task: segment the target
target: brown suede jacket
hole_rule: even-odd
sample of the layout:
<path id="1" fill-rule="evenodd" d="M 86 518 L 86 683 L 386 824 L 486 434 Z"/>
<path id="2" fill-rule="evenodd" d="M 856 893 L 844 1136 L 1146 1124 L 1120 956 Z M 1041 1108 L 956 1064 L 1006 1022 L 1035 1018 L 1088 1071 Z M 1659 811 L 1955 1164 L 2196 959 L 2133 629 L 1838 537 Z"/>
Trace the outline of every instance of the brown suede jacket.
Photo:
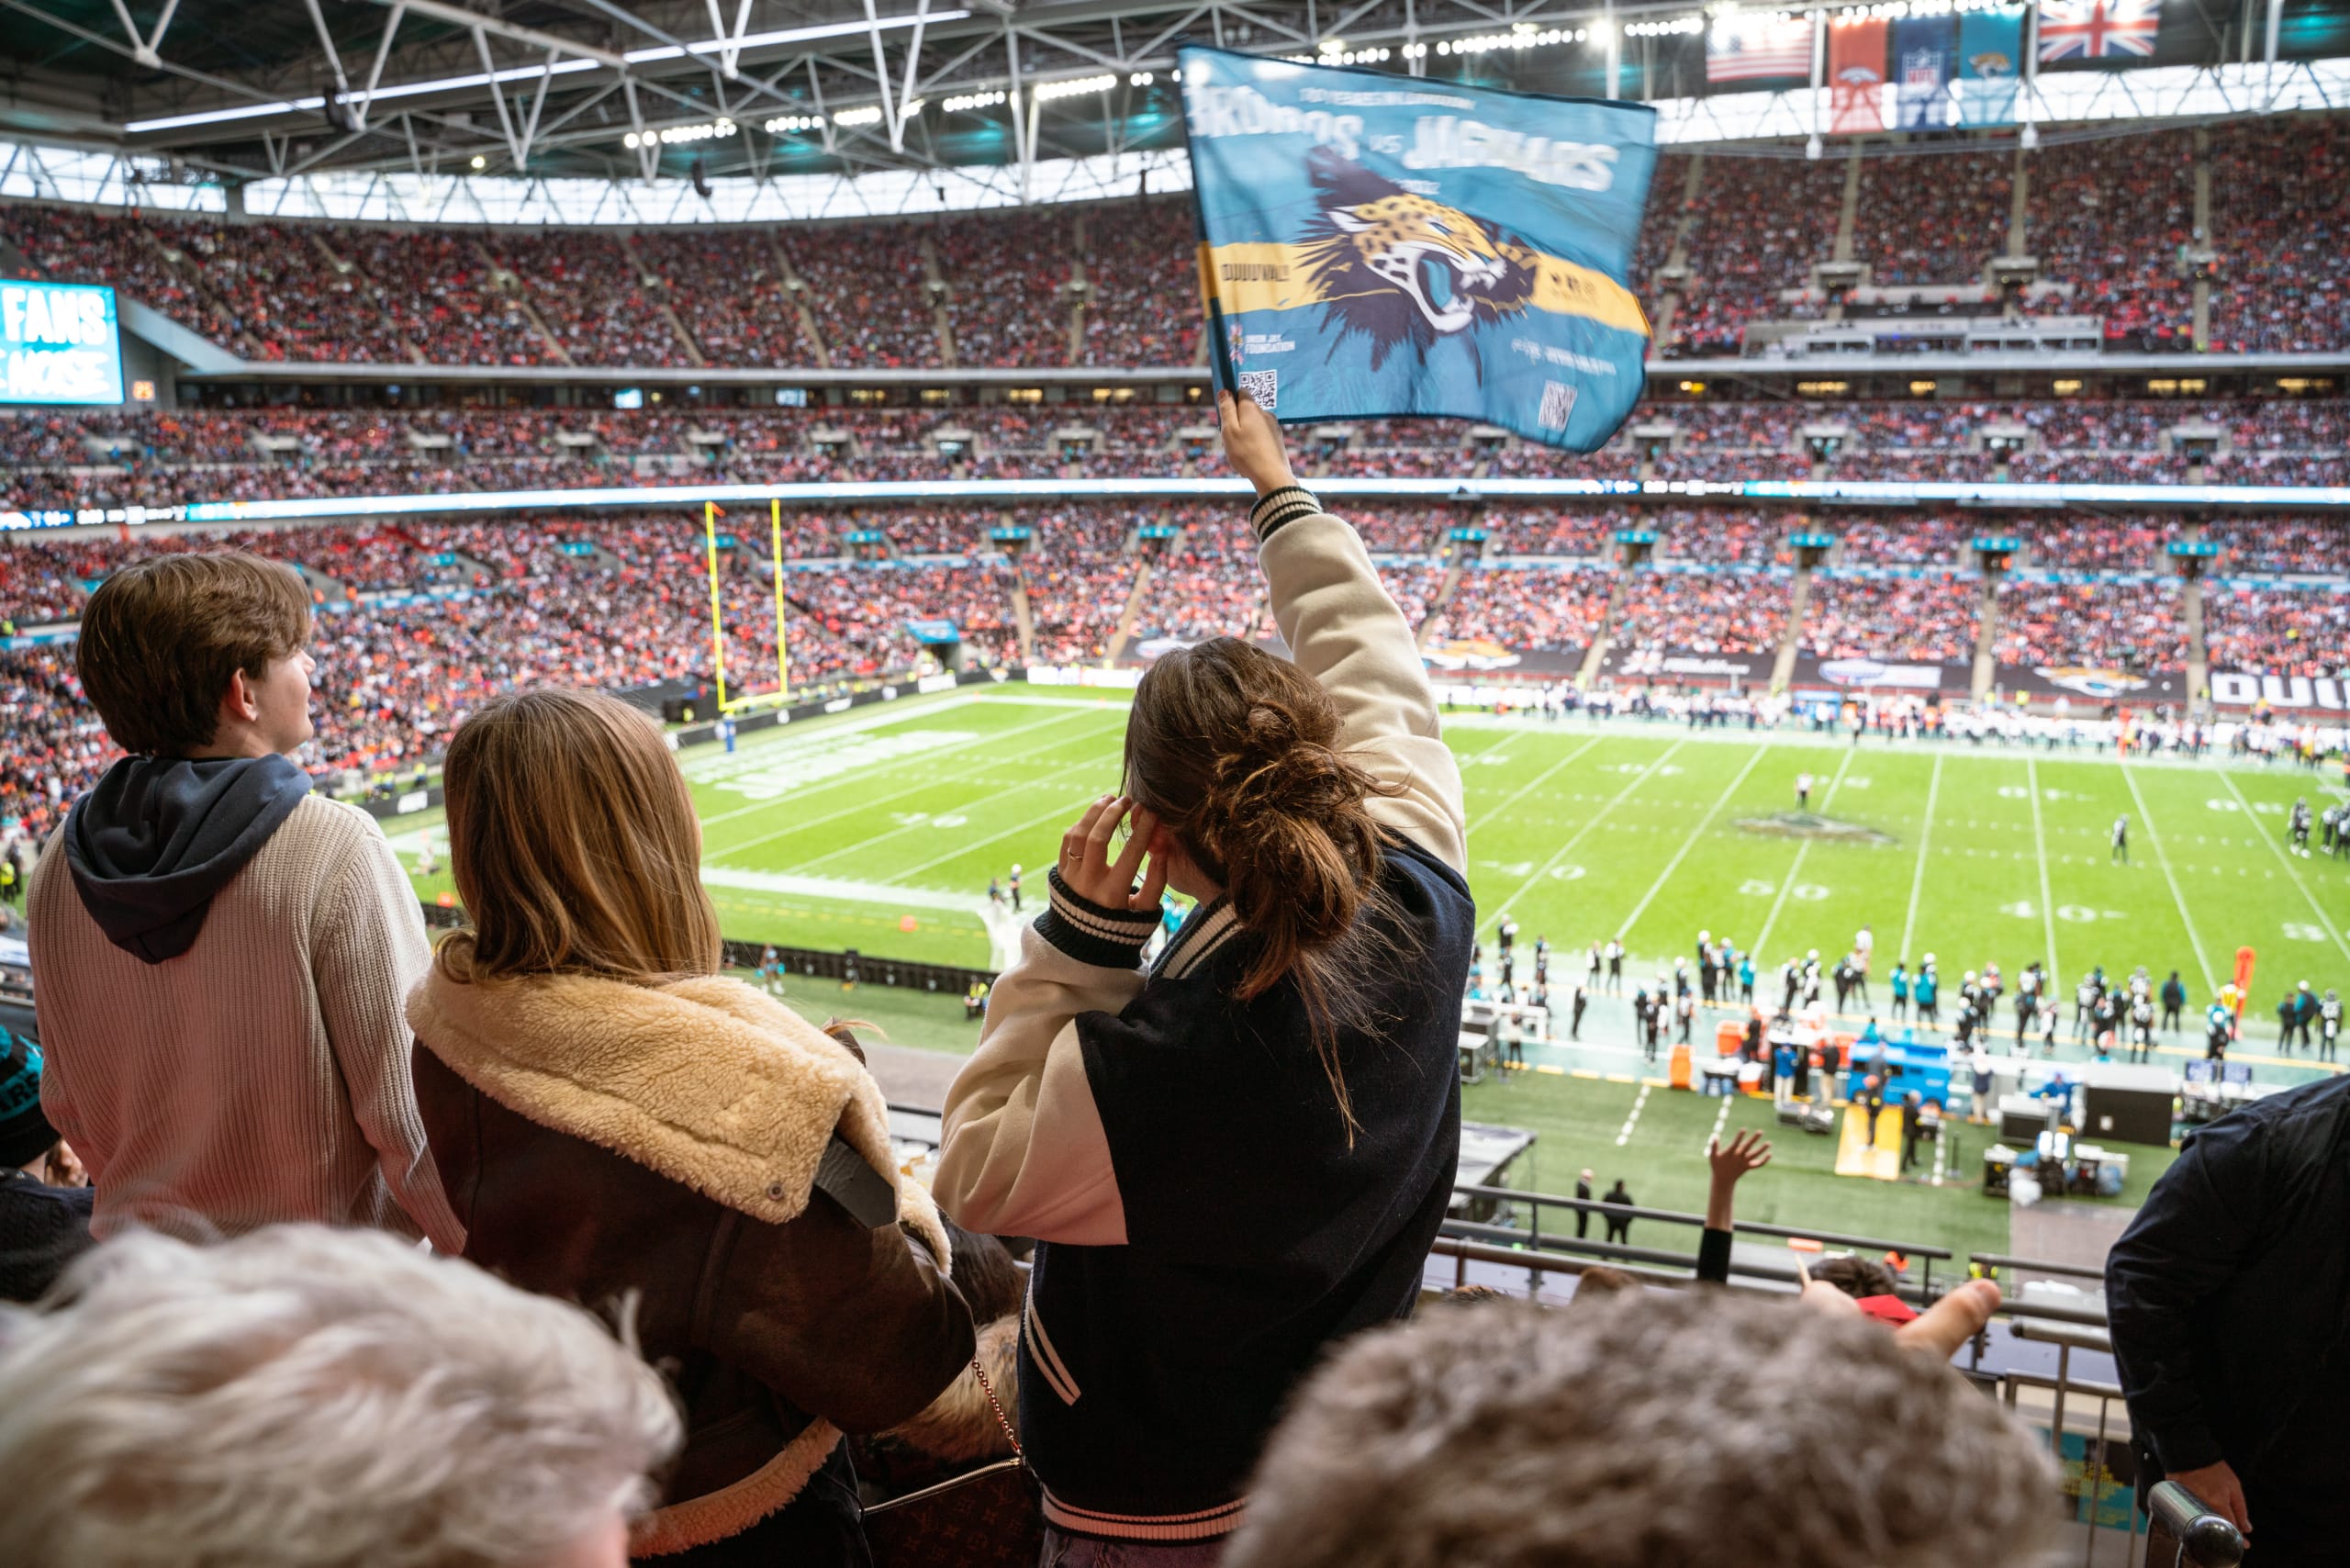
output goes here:
<path id="1" fill-rule="evenodd" d="M 688 1438 L 658 1511 L 637 1534 L 635 1554 L 658 1555 L 735 1535 L 789 1503 L 845 1432 L 879 1431 L 922 1413 L 971 1360 L 975 1337 L 968 1307 L 948 1277 L 949 1246 L 926 1193 L 897 1173 L 880 1092 L 854 1054 L 771 999 L 734 980 L 706 977 L 653 989 L 574 975 L 461 986 L 435 971 L 409 998 L 417 1098 L 439 1174 L 468 1238 L 464 1256 L 522 1287 L 605 1309 L 635 1297 L 635 1328 L 644 1357 L 669 1375 L 684 1404 Z"/>

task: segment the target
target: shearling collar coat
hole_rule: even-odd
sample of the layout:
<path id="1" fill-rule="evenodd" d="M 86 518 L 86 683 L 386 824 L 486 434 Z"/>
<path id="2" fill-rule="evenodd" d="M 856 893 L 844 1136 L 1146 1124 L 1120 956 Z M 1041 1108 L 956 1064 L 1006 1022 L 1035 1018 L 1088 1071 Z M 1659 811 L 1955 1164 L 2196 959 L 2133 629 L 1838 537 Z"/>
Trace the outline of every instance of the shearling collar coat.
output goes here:
<path id="1" fill-rule="evenodd" d="M 774 1000 L 735 980 L 707 976 L 652 988 L 575 975 L 459 985 L 436 971 L 409 996 L 417 1092 L 432 1157 L 469 1239 L 464 1255 L 526 1288 L 602 1308 L 635 1297 L 636 1330 L 645 1357 L 670 1374 L 687 1410 L 687 1446 L 634 1551 L 652 1556 L 735 1536 L 789 1504 L 845 1432 L 887 1429 L 923 1410 L 971 1359 L 974 1337 L 968 1308 L 946 1277 L 947 1243 L 927 1193 L 896 1170 L 880 1091 L 854 1054 Z"/>

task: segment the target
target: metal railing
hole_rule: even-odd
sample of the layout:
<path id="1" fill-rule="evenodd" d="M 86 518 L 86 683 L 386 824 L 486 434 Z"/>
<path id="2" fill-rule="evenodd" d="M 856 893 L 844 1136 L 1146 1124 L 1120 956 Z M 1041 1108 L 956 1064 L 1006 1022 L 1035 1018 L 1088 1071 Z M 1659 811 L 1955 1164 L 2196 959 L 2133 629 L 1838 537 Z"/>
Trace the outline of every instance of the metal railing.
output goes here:
<path id="1" fill-rule="evenodd" d="M 1543 1232 L 1540 1214 L 1545 1207 L 1630 1220 L 1646 1220 L 1706 1228 L 1704 1215 L 1619 1204 L 1503 1187 L 1458 1183 L 1456 1194 L 1529 1205 L 1532 1212 L 1526 1228 L 1484 1226 L 1483 1229 L 1524 1238 L 1526 1246 L 1538 1249 L 1567 1242 L 1561 1232 Z M 1957 1254 L 1948 1249 L 1907 1241 L 1735 1220 L 1730 1227 L 1734 1235 L 1818 1241 L 1824 1245 L 1865 1249 L 1877 1253 L 1896 1252 L 1923 1263 L 1917 1289 L 1930 1294 L 1934 1261 L 1953 1262 Z M 1644 1260 L 1695 1263 L 1695 1255 L 1652 1251 Z M 1597 1246 L 1577 1238 L 1574 1250 L 1587 1251 Z M 1734 1271 L 1752 1273 L 1756 1271 L 1734 1267 Z"/>

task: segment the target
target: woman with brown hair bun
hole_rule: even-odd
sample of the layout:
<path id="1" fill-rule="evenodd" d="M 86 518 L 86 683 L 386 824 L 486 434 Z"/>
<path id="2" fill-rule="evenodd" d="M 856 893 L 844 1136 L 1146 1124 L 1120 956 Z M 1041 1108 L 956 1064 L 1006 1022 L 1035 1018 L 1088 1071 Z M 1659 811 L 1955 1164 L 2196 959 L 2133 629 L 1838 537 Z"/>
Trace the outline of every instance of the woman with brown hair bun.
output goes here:
<path id="1" fill-rule="evenodd" d="M 723 976 L 716 915 L 699 879 L 700 835 L 685 779 L 653 722 L 615 698 L 545 688 L 493 700 L 459 728 L 445 764 L 451 866 L 472 925 L 441 944 L 431 975 L 408 998 L 418 1097 L 435 1164 L 468 1237 L 464 1255 L 523 1287 L 600 1308 L 631 1303 L 643 1353 L 670 1374 L 685 1413 L 686 1446 L 633 1551 L 699 1563 L 869 1564 L 843 1433 L 881 1430 L 922 1412 L 971 1359 L 974 1335 L 968 1306 L 946 1277 L 950 1249 L 929 1197 L 897 1173 L 881 1093 L 855 1051 L 749 985 Z"/>
<path id="2" fill-rule="evenodd" d="M 1407 1315 L 1450 1194 L 1458 1148 L 1457 1032 L 1473 934 L 1460 778 L 1413 636 L 1355 532 L 1294 483 L 1275 422 L 1251 401 L 1219 397 L 1226 457 L 1259 492 L 1251 518 L 1277 621 L 1295 662 L 1227 637 L 1163 655 L 1139 684 L 1125 739 L 1124 794 L 1102 796 L 1064 836 L 1044 912 L 993 991 L 980 1046 L 949 1091 L 935 1190 L 945 1209 L 970 1229 L 1037 1238 L 1021 1345 L 1020 1406 L 1025 1450 L 1045 1489 L 1049 1564 L 1149 1562 L 1169 1568 L 1213 1563 L 1246 1509 L 1246 1481 L 1288 1391 L 1336 1338 Z M 1169 887 L 1200 902 L 1147 972 L 1140 958 Z"/>

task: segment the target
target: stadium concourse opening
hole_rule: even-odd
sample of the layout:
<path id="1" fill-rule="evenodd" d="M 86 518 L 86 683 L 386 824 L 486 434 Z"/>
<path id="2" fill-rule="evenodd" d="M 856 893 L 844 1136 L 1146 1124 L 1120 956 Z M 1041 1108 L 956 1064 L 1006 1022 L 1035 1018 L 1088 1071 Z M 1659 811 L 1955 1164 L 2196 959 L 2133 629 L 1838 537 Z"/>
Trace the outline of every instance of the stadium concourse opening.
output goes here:
<path id="1" fill-rule="evenodd" d="M 0 151 L 0 1561 L 96 1566 L 161 1561 L 572 1564 L 713 1551 L 827 1562 L 1163 1560 L 1165 1568 L 1482 1560 L 1667 1564 L 2170 1561 L 2335 1563 L 2350 1536 L 2339 1346 L 2350 1215 L 2324 1163 L 2350 1137 L 2339 1036 L 2350 956 L 2350 22 L 2346 4 L 1832 6 L 1792 16 L 1557 10 L 1505 26 L 1466 0 L 1350 13 L 1334 38 L 1245 6 L 699 6 L 84 5 L 14 0 L 0 22 L 17 127 Z M 1321 157 L 1312 232 L 1250 241 L 1237 269 L 1344 262 L 1447 366 L 1611 368 L 1617 396 L 1541 386 L 1538 432 L 1432 417 L 1271 423 L 1215 396 L 1234 370 L 1297 398 L 1304 339 L 1205 322 L 1178 35 L 1214 39 L 1236 95 L 1320 68 L 1354 73 L 1294 148 L 1508 90 L 1654 127 L 1650 194 L 1587 262 L 1452 206 L 1404 149 L 1592 182 L 1626 162 L 1445 128 Z M 1494 275 L 1532 300 L 1605 283 L 1620 357 L 1505 342 Z M 1628 402 L 1613 438 L 1573 454 L 1538 433 Z M 1225 118 L 1253 154 L 1291 135 L 1254 107 Z M 572 1309 L 636 1302 L 628 1337 Z"/>

